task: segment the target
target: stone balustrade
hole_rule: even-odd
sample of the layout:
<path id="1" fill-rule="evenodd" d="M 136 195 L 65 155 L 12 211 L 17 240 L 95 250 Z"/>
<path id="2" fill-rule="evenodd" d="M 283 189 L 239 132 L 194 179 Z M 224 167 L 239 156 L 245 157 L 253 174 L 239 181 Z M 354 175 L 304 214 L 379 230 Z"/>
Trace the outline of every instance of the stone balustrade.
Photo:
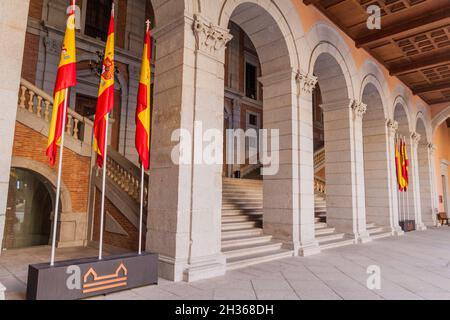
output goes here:
<path id="1" fill-rule="evenodd" d="M 316 193 L 325 194 L 326 192 L 326 185 L 325 181 L 317 177 L 315 177 L 314 180 L 314 190 Z"/>
<path id="2" fill-rule="evenodd" d="M 314 168 L 318 169 L 324 167 L 325 163 L 325 148 L 321 148 L 321 149 L 314 153 Z"/>
<path id="3" fill-rule="evenodd" d="M 140 183 L 141 171 L 137 166 L 114 150 L 110 149 L 108 151 L 107 165 L 106 169 L 107 175 L 113 183 L 121 189 L 124 193 L 129 195 L 138 205 L 140 201 Z M 148 173 L 145 174 L 144 195 L 144 207 L 147 207 L 148 191 Z M 96 173 L 100 175 L 100 170 Z"/>
<path id="4" fill-rule="evenodd" d="M 21 79 L 21 84 L 19 92 L 19 99 L 18 106 L 19 110 L 26 111 L 49 124 L 51 120 L 51 115 L 53 107 L 53 98 L 45 92 L 24 79 Z M 93 126 L 92 121 L 80 115 L 72 109 L 68 108 L 67 121 L 65 131 L 67 135 L 78 141 L 90 144 L 92 133 L 92 128 Z"/>

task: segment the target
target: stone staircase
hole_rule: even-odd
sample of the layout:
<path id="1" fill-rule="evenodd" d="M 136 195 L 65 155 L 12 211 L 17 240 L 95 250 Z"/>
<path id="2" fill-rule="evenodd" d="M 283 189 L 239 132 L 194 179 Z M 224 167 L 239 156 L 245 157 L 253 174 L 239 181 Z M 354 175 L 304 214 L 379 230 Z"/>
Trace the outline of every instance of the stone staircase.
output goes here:
<path id="1" fill-rule="evenodd" d="M 236 269 L 256 264 L 286 257 L 293 256 L 293 251 L 282 249 L 282 243 L 274 241 L 271 236 L 264 235 L 262 227 L 263 201 L 262 180 L 257 180 L 235 179 L 223 178 L 223 185 L 222 224 L 222 252 L 227 256 L 227 270 Z"/>

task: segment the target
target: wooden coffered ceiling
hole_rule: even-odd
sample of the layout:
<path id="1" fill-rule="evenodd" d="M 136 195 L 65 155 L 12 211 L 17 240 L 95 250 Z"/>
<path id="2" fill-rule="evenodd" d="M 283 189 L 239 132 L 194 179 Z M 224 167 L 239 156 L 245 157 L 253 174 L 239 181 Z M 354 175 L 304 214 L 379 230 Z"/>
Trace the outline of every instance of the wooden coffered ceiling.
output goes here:
<path id="1" fill-rule="evenodd" d="M 357 47 L 365 49 L 388 69 L 391 75 L 396 76 L 412 89 L 411 90 L 429 104 L 435 104 L 445 102 L 450 102 L 450 0 L 304 0 L 305 5 L 313 5 L 338 26 L 355 41 Z M 371 5 L 378 5 L 381 10 L 381 30 L 368 30 L 366 23 L 369 16 L 365 10 Z"/>

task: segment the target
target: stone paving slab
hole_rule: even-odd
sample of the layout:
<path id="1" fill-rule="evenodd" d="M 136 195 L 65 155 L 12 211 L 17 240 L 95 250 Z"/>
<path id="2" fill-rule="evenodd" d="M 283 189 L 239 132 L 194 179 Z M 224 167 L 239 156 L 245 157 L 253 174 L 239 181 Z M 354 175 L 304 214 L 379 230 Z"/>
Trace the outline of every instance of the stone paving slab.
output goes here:
<path id="1" fill-rule="evenodd" d="M 158 286 L 145 287 L 94 298 L 93 300 L 103 299 L 114 300 L 130 299 L 139 300 L 210 300 L 215 299 L 224 300 L 305 300 L 368 299 L 372 300 L 387 299 L 399 299 L 416 300 L 431 299 L 450 300 L 450 228 L 443 227 L 430 229 L 426 231 L 409 233 L 404 236 L 379 239 L 367 244 L 352 245 L 325 251 L 318 255 L 307 257 L 293 257 L 266 263 L 228 272 L 225 276 L 191 283 L 175 283 L 161 279 Z M 49 247 L 41 247 L 3 252 L 0 258 L 0 281 L 6 288 L 6 299 L 25 299 L 26 271 L 28 264 L 47 261 L 49 253 Z M 96 256 L 97 250 L 89 248 L 58 249 L 57 255 L 59 259 L 63 260 L 81 257 Z M 367 288 L 366 283 L 368 277 L 367 268 L 372 265 L 381 267 L 381 290 L 371 290 Z"/>

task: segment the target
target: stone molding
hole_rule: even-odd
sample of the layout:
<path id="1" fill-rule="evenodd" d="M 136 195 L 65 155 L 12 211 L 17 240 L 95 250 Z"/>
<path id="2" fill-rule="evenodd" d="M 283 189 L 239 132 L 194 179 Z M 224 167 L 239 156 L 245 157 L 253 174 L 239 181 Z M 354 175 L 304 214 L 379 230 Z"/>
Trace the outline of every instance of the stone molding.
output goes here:
<path id="1" fill-rule="evenodd" d="M 301 70 L 299 70 L 296 76 L 296 80 L 299 85 L 301 90 L 306 93 L 312 93 L 315 88 L 318 81 L 318 78 L 310 74 L 306 73 Z"/>
<path id="2" fill-rule="evenodd" d="M 44 41 L 44 45 L 46 49 L 47 52 L 55 55 L 59 55 L 61 51 L 62 43 L 60 40 L 50 37 L 45 37 Z"/>
<path id="3" fill-rule="evenodd" d="M 365 114 L 367 110 L 367 105 L 361 102 L 354 100 L 351 103 L 351 108 L 353 111 L 353 112 L 355 119 L 362 119 Z"/>
<path id="4" fill-rule="evenodd" d="M 222 51 L 226 46 L 229 41 L 233 38 L 228 29 L 224 29 L 209 22 L 204 18 L 197 14 L 194 16 L 193 29 L 196 41 L 196 49 L 203 52 L 210 54 L 215 54 Z"/>
<path id="5" fill-rule="evenodd" d="M 430 155 L 434 155 L 437 149 L 437 146 L 435 144 L 431 143 L 430 143 L 427 145 Z"/>

